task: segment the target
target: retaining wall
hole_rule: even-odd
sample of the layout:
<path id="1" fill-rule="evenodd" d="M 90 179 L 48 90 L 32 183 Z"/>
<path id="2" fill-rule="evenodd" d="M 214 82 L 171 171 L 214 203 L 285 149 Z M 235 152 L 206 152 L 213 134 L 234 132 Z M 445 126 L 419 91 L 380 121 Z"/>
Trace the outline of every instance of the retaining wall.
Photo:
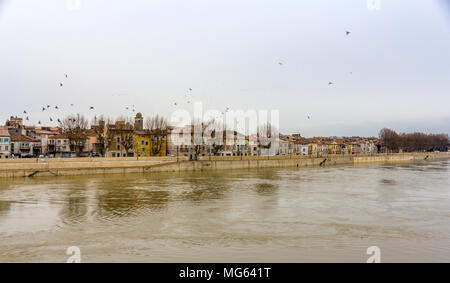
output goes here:
<path id="1" fill-rule="evenodd" d="M 247 169 L 252 168 L 324 166 L 380 162 L 403 162 L 412 161 L 446 159 L 450 158 L 450 153 L 405 153 L 403 154 L 350 155 L 330 155 L 322 157 L 298 156 L 259 156 L 215 157 L 202 157 L 197 161 L 190 161 L 185 157 L 166 157 L 126 158 L 71 158 L 49 159 L 4 159 L 0 161 L 0 177 L 24 177 L 72 175 L 125 173 L 171 172 L 186 171 L 225 170 Z"/>

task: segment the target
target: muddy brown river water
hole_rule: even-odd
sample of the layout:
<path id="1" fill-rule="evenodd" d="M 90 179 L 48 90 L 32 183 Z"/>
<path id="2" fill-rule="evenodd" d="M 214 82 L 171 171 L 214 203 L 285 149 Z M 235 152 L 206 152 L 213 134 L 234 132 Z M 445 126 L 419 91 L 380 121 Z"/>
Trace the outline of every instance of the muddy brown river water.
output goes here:
<path id="1" fill-rule="evenodd" d="M 377 246 L 381 249 L 381 262 L 450 262 L 450 160 L 414 163 L 378 164 L 316 168 L 294 168 L 226 171 L 89 176 L 0 179 L 0 262 L 63 262 L 67 260 L 66 250 L 70 245 L 81 248 L 81 262 L 345 262 L 365 262 L 369 256 L 365 253 L 369 246 Z"/>

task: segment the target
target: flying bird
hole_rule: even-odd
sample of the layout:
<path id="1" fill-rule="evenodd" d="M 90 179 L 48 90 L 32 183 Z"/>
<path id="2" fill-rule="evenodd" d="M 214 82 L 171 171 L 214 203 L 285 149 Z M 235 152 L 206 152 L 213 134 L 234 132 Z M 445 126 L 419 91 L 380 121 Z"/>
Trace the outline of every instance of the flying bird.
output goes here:
<path id="1" fill-rule="evenodd" d="M 74 104 L 70 104 L 70 106 L 74 106 Z"/>
<path id="2" fill-rule="evenodd" d="M 311 116 L 307 115 L 307 119 L 310 119 L 310 117 Z"/>
<path id="3" fill-rule="evenodd" d="M 61 123 L 61 120 L 59 119 L 56 120 L 58 121 L 56 122 Z"/>
<path id="4" fill-rule="evenodd" d="M 281 62 L 278 63 L 280 66 L 284 64 Z"/>
<path id="5" fill-rule="evenodd" d="M 28 113 L 24 110 L 23 113 L 26 114 Z"/>
<path id="6" fill-rule="evenodd" d="M 68 76 L 69 75 L 65 74 L 65 77 L 68 78 Z"/>
<path id="7" fill-rule="evenodd" d="M 189 91 L 192 91 L 192 88 L 189 88 Z"/>
<path id="8" fill-rule="evenodd" d="M 93 108 L 91 105 L 90 110 L 94 110 L 94 106 Z"/>
<path id="9" fill-rule="evenodd" d="M 50 116 L 50 121 L 53 122 L 53 120 Z"/>
<path id="10" fill-rule="evenodd" d="M 59 107 L 57 106 L 55 106 L 55 109 L 59 109 Z"/>
<path id="11" fill-rule="evenodd" d="M 329 81 L 328 85 L 332 85 L 334 83 L 330 82 Z"/>
<path id="12" fill-rule="evenodd" d="M 64 84 L 60 83 L 60 87 L 64 86 L 62 85 Z"/>
<path id="13" fill-rule="evenodd" d="M 47 105 L 47 109 L 50 108 L 50 105 Z"/>
<path id="14" fill-rule="evenodd" d="M 44 107 L 42 107 L 42 111 L 45 111 L 47 109 Z"/>
<path id="15" fill-rule="evenodd" d="M 351 32 L 350 31 L 346 31 L 346 35 L 349 35 Z"/>

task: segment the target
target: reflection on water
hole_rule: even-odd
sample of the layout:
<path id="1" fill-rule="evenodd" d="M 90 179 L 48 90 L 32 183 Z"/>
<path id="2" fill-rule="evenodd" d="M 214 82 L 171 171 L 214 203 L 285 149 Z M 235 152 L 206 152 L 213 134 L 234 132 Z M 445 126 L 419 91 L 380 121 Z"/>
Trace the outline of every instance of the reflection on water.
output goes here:
<path id="1" fill-rule="evenodd" d="M 44 261 L 65 262 L 65 248 L 74 245 L 81 247 L 83 261 L 139 262 L 144 261 L 214 261 L 294 262 L 303 261 L 348 261 L 363 262 L 367 259 L 366 248 L 375 245 L 381 248 L 383 261 L 450 261 L 450 178 L 448 161 L 418 163 L 384 164 L 315 168 L 295 168 L 202 172 L 63 177 L 0 180 L 0 261 Z"/>

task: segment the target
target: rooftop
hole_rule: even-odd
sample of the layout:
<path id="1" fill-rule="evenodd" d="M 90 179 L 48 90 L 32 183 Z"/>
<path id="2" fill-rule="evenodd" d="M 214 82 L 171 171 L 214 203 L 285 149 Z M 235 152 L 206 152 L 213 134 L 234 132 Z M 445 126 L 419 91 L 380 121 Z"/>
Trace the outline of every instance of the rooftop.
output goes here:
<path id="1" fill-rule="evenodd" d="M 37 140 L 33 139 L 33 138 L 22 135 L 14 135 L 12 136 L 11 137 L 11 141 L 14 142 L 40 142 Z"/>
<path id="2" fill-rule="evenodd" d="M 6 127 L 0 127 L 0 136 L 3 137 L 10 137 L 10 135 L 8 131 L 8 128 Z"/>

